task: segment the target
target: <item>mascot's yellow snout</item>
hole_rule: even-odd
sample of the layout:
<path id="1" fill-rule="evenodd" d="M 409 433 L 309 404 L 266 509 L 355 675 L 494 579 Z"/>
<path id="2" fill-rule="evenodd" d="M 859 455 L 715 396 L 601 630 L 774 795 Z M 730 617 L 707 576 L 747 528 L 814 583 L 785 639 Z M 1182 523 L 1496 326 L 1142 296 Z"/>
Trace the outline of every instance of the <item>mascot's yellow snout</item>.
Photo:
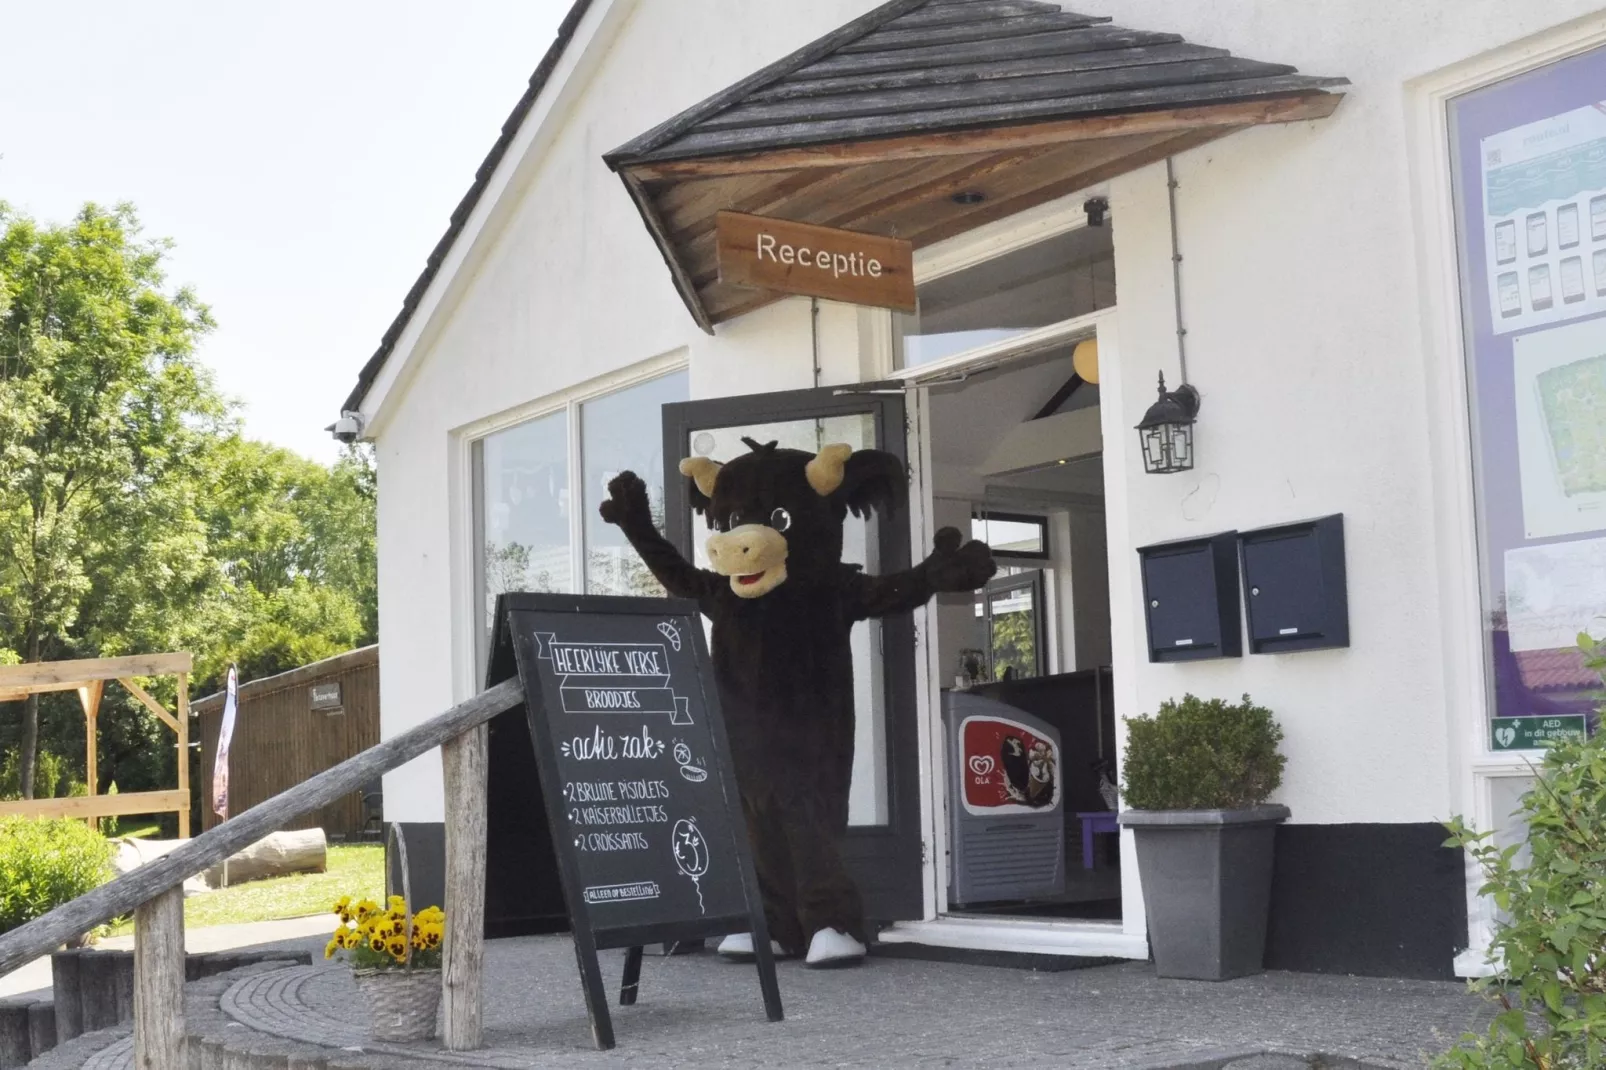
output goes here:
<path id="1" fill-rule="evenodd" d="M 706 542 L 706 552 L 715 571 L 729 578 L 733 592 L 742 598 L 756 598 L 768 593 L 786 580 L 787 539 L 775 528 L 760 524 L 744 524 L 729 531 L 711 536 Z"/>

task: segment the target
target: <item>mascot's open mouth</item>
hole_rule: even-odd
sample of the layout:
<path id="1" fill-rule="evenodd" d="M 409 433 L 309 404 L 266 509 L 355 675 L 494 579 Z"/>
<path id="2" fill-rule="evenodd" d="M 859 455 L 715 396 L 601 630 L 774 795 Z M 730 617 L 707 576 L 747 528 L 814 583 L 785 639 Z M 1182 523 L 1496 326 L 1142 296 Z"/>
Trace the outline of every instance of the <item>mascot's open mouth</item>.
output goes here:
<path id="1" fill-rule="evenodd" d="M 787 578 L 786 566 L 784 560 L 760 572 L 729 575 L 732 591 L 739 597 L 751 599 L 763 596 L 781 585 Z"/>

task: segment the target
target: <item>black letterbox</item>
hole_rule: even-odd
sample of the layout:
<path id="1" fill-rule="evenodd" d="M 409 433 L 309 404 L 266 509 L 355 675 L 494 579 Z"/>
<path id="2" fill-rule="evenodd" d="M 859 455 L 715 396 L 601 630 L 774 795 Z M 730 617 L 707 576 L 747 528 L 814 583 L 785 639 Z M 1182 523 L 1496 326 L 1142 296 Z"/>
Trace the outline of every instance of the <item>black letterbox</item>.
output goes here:
<path id="1" fill-rule="evenodd" d="M 1236 532 L 1226 532 L 1212 537 L 1139 547 L 1151 663 L 1242 656 Z"/>
<path id="2" fill-rule="evenodd" d="M 1345 557 L 1342 514 L 1241 533 L 1239 539 L 1250 647 L 1252 653 L 1275 653 L 1349 646 Z"/>

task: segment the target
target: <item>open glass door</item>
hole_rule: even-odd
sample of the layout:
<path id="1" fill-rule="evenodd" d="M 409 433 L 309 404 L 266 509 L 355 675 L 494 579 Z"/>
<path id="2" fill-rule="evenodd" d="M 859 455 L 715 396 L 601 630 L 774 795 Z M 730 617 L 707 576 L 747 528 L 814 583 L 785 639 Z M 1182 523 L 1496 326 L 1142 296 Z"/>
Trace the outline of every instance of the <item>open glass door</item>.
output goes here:
<path id="1" fill-rule="evenodd" d="M 923 916 L 913 616 L 903 614 L 856 625 L 851 637 L 857 725 L 849 829 L 841 848 L 862 893 L 867 916 L 874 921 L 908 920 Z M 784 392 L 663 405 L 666 534 L 688 558 L 707 568 L 704 545 L 708 529 L 690 507 L 678 463 L 687 456 L 708 456 L 723 463 L 747 451 L 742 437 L 813 452 L 830 442 L 883 450 L 907 460 L 903 389 L 894 383 L 884 392 L 839 393 L 830 389 Z M 891 518 L 846 519 L 843 560 L 860 563 L 873 575 L 908 568 L 910 561 L 908 513 L 901 511 Z"/>

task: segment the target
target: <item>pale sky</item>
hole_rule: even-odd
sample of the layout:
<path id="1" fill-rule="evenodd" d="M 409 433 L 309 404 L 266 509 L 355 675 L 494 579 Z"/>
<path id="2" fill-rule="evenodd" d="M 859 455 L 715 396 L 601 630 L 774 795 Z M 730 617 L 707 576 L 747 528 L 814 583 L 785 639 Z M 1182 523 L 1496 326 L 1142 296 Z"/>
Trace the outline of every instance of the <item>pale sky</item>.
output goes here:
<path id="1" fill-rule="evenodd" d="M 148 235 L 174 239 L 168 281 L 192 286 L 219 323 L 200 351 L 225 393 L 241 401 L 247 433 L 326 461 L 338 454 L 325 430 L 382 336 L 549 44 L 569 0 L 288 0 L 266 5 L 224 0 L 0 0 L 0 199 L 43 222 L 65 221 L 86 201 L 135 203 Z"/>

